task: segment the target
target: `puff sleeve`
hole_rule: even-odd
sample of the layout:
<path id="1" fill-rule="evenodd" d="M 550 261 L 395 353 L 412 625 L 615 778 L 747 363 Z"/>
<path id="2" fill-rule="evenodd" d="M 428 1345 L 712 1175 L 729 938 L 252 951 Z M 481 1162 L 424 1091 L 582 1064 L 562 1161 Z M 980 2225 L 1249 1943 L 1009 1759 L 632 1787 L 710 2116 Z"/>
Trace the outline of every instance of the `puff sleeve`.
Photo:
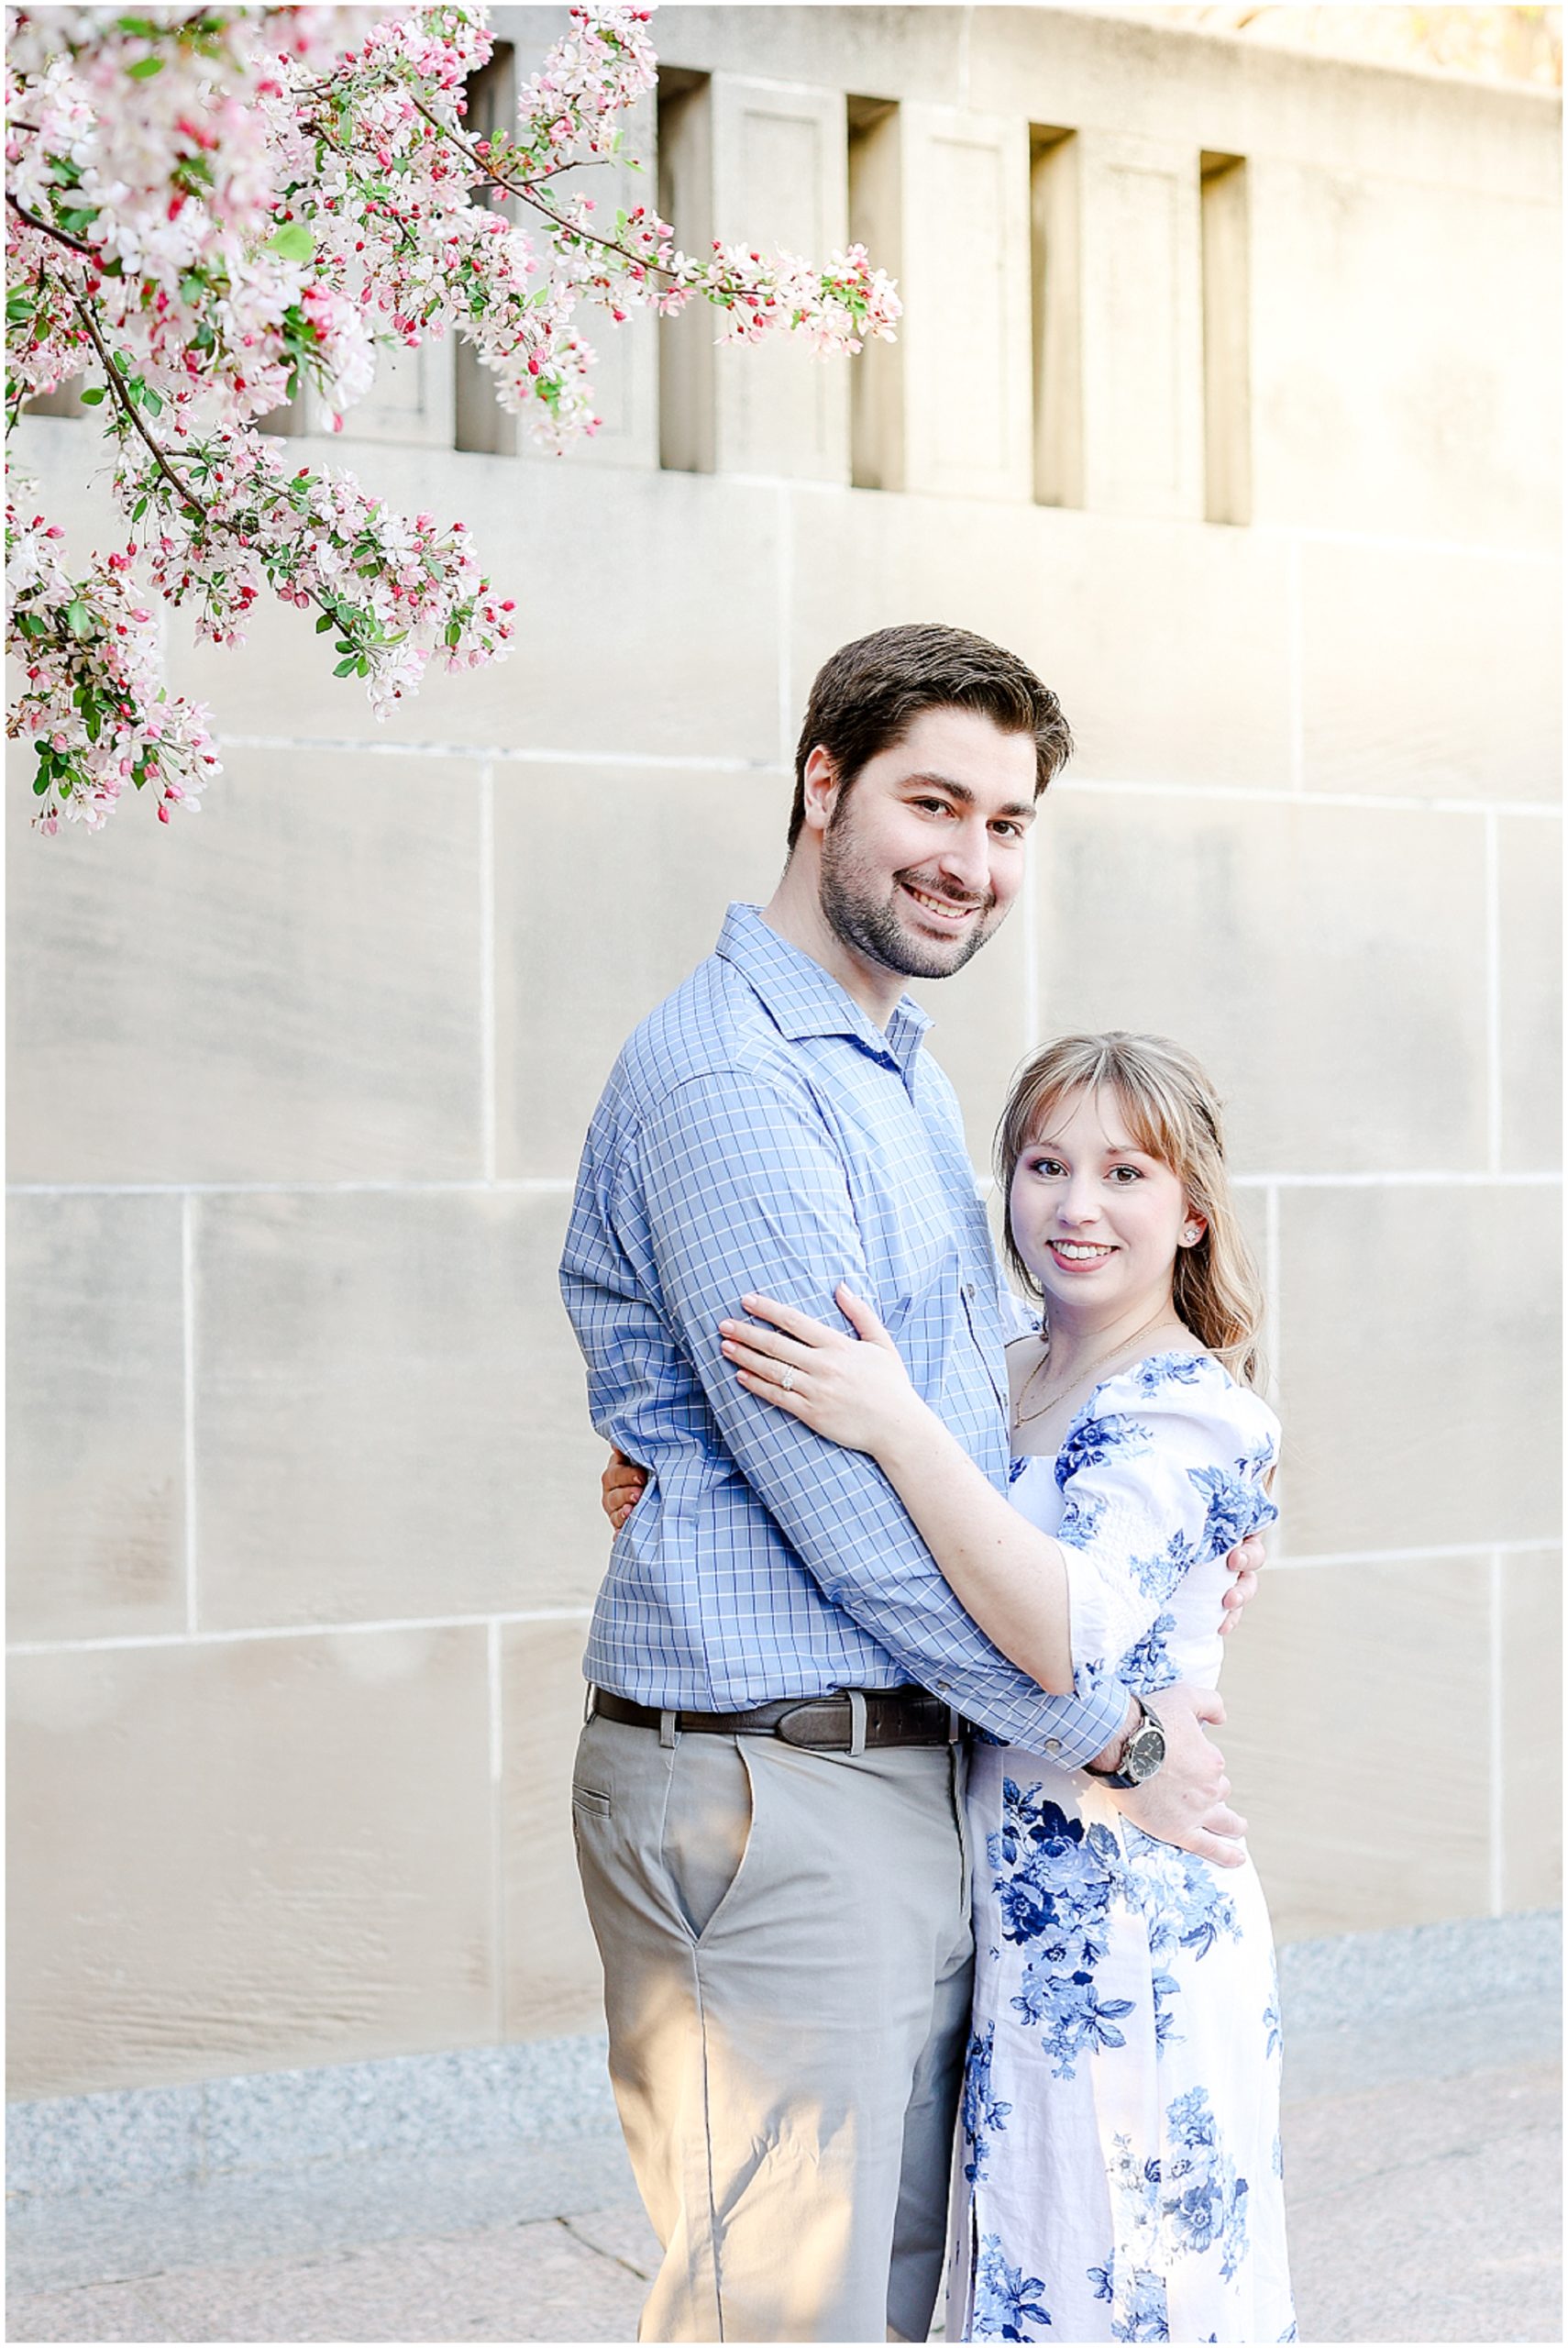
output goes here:
<path id="1" fill-rule="evenodd" d="M 1055 1465 L 1064 1512 L 1055 1536 L 1066 1553 L 1070 1597 L 1073 1659 L 1080 1695 L 1110 1678 L 1144 1692 L 1167 1685 L 1184 1674 L 1166 1652 L 1184 1585 L 1199 1611 L 1210 1601 L 1216 1630 L 1224 1582 L 1223 1560 L 1243 1537 L 1278 1517 L 1264 1484 L 1278 1453 L 1278 1423 L 1260 1397 L 1234 1383 L 1221 1364 L 1208 1356 L 1169 1353 L 1151 1357 L 1101 1383 L 1072 1423 Z"/>

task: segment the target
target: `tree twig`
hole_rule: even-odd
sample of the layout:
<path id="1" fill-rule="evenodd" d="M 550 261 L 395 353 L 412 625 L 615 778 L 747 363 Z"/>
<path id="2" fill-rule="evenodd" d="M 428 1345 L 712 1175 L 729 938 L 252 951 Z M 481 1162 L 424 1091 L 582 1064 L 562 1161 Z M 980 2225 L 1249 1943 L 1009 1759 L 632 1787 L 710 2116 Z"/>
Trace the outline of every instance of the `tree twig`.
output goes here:
<path id="1" fill-rule="evenodd" d="M 670 268 L 635 252 L 613 238 L 567 221 L 532 192 L 537 182 L 513 181 L 491 167 L 463 138 L 414 98 L 414 109 L 443 137 L 450 140 L 483 177 L 525 203 L 566 234 L 609 250 L 649 271 L 673 280 L 675 273 Z M 563 165 L 558 169 L 575 168 Z"/>
<path id="2" fill-rule="evenodd" d="M 102 362 L 112 395 L 122 413 L 135 427 L 160 471 L 183 503 L 206 523 L 211 518 L 207 508 L 191 491 L 145 423 L 122 380 L 87 305 L 75 291 L 68 286 L 64 289 L 83 325 Z"/>
<path id="3" fill-rule="evenodd" d="M 101 267 L 102 257 L 98 249 L 77 238 L 50 223 L 30 213 L 8 189 L 6 197 L 6 202 L 26 225 L 50 237 L 78 254 L 86 257 Z"/>

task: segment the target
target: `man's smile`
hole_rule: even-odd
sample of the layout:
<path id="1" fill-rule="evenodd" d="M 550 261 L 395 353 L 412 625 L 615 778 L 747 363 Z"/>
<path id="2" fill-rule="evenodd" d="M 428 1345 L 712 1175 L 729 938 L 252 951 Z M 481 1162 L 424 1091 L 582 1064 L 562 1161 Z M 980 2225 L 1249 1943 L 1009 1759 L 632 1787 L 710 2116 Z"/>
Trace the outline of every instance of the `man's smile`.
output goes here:
<path id="1" fill-rule="evenodd" d="M 927 915 L 953 927 L 958 926 L 984 909 L 979 900 L 958 901 L 933 893 L 907 880 L 902 880 L 900 884 L 904 891 Z"/>

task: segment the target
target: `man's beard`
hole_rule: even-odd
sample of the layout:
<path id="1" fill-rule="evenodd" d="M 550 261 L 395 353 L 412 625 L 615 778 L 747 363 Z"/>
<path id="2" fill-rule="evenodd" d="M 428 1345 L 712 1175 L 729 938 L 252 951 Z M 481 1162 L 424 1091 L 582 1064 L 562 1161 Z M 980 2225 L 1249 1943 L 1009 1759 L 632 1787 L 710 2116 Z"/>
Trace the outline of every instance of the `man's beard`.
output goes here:
<path id="1" fill-rule="evenodd" d="M 939 880 L 924 877 L 921 868 L 911 868 L 873 883 L 858 863 L 851 827 L 836 814 L 823 836 L 820 869 L 820 901 L 823 915 L 838 938 L 855 952 L 901 977 L 936 979 L 954 974 L 971 959 L 997 926 L 994 894 L 985 901 L 972 927 L 949 944 L 913 937 L 900 921 L 895 892 L 906 882 L 955 903 L 973 902 L 954 896 Z M 885 897 L 873 893 L 873 887 L 889 891 Z"/>

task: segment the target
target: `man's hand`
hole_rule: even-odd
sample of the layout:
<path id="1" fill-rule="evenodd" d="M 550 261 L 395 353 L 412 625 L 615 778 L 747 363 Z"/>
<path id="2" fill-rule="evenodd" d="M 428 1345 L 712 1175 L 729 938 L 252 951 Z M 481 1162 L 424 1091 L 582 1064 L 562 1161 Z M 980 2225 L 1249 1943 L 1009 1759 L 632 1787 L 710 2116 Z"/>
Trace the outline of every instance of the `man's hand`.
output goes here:
<path id="1" fill-rule="evenodd" d="M 647 1471 L 626 1458 L 617 1448 L 612 1447 L 609 1461 L 601 1479 L 602 1509 L 615 1530 L 619 1531 L 632 1512 L 648 1481 Z"/>
<path id="2" fill-rule="evenodd" d="M 1226 1563 L 1233 1578 L 1224 1595 L 1220 1635 L 1227 1635 L 1239 1621 L 1242 1610 L 1255 1593 L 1258 1586 L 1258 1572 L 1266 1562 L 1266 1550 L 1261 1538 L 1256 1534 L 1248 1535 L 1237 1548 L 1229 1555 Z"/>
<path id="3" fill-rule="evenodd" d="M 1178 1683 L 1157 1692 L 1152 1706 L 1165 1733 L 1166 1756 L 1162 1767 L 1145 1785 L 1131 1789 L 1108 1789 L 1118 1809 L 1145 1833 L 1223 1866 L 1240 1866 L 1247 1856 L 1242 1841 L 1247 1822 L 1227 1806 L 1231 1789 L 1221 1755 L 1205 1734 L 1203 1723 L 1220 1724 L 1225 1710 L 1217 1692 Z"/>

